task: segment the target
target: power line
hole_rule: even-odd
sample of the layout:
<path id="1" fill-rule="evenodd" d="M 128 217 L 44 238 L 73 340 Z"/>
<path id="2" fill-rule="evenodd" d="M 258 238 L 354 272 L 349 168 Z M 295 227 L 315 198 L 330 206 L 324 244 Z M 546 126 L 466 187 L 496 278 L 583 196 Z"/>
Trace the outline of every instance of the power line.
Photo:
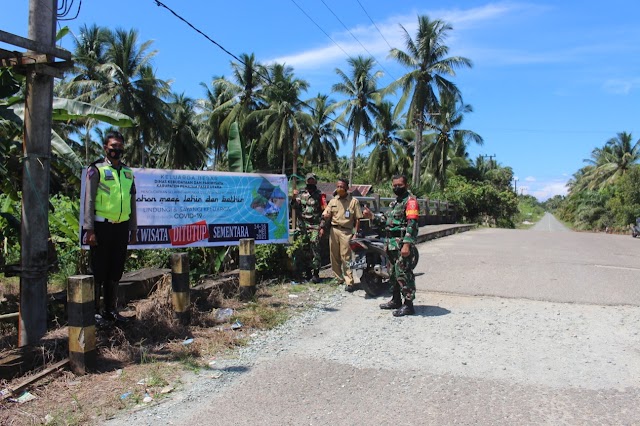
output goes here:
<path id="1" fill-rule="evenodd" d="M 295 0 L 291 0 L 302 12 L 305 16 L 321 30 L 331 41 L 351 59 L 353 60 L 353 58 L 326 32 Z"/>
<path id="2" fill-rule="evenodd" d="M 379 60 L 370 52 L 368 50 L 360 41 L 351 31 L 337 15 L 327 4 L 324 0 L 320 0 L 325 6 L 334 16 L 342 25 L 346 30 L 360 45 L 378 64 L 394 81 L 396 80 L 391 73 L 387 71 Z"/>
<path id="3" fill-rule="evenodd" d="M 200 34 L 227 54 L 246 67 L 247 65 L 244 61 L 229 51 L 220 44 L 211 38 L 188 21 L 159 0 L 153 0 L 157 6 L 165 8 L 176 17 Z M 259 70 L 255 69 L 256 73 L 262 77 L 266 81 L 270 84 L 274 84 L 268 75 L 261 74 Z M 329 120 L 343 127 L 349 132 L 349 128 L 339 121 L 333 118 L 326 116 Z M 313 111 L 318 112 L 317 110 L 301 99 L 300 103 Z M 366 135 L 359 133 L 357 134 L 366 138 Z M 290 0 L 293 2 L 297 5 L 294 0 Z M 325 31 L 320 28 L 323 32 Z"/>
<path id="4" fill-rule="evenodd" d="M 384 40 L 390 49 L 394 49 L 393 48 L 384 36 L 376 24 L 371 17 L 362 4 L 359 0 L 356 0 L 364 12 L 367 16 L 378 32 Z"/>

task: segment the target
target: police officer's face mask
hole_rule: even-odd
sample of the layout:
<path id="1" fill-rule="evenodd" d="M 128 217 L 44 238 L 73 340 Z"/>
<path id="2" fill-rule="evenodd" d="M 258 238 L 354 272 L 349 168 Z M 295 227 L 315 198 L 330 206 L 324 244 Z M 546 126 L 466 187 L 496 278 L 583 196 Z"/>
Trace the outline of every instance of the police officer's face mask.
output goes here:
<path id="1" fill-rule="evenodd" d="M 124 152 L 124 150 L 122 149 L 117 149 L 109 148 L 107 151 L 109 158 L 117 160 L 119 160 L 122 156 Z"/>

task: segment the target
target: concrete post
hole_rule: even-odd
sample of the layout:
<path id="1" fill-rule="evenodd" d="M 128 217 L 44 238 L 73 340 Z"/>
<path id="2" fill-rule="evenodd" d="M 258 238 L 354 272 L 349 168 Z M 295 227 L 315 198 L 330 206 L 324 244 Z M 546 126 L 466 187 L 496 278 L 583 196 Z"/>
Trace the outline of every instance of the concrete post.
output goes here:
<path id="1" fill-rule="evenodd" d="M 255 266 L 256 262 L 255 253 L 255 242 L 253 238 L 239 239 L 239 267 L 240 271 L 239 275 L 240 293 L 240 297 L 243 299 L 249 299 L 255 294 L 256 278 Z"/>
<path id="2" fill-rule="evenodd" d="M 174 317 L 180 321 L 184 325 L 190 324 L 191 314 L 190 309 L 189 262 L 188 253 L 176 253 L 171 255 L 170 261 L 172 272 L 172 303 L 174 311 Z"/>
<path id="3" fill-rule="evenodd" d="M 67 296 L 69 360 L 72 371 L 76 374 L 85 374 L 96 369 L 96 338 L 95 315 L 95 296 L 93 275 L 77 275 L 68 277 Z"/>

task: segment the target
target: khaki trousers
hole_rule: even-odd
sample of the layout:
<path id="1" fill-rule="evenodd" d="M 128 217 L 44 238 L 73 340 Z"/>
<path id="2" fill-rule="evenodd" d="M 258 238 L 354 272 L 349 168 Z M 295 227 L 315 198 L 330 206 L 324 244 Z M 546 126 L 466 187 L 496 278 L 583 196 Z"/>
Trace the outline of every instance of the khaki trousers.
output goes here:
<path id="1" fill-rule="evenodd" d="M 331 267 L 336 279 L 343 282 L 347 285 L 353 285 L 354 281 L 351 269 L 348 267 L 347 262 L 351 261 L 352 253 L 349 243 L 352 234 L 352 230 L 347 230 L 335 227 L 331 227 L 330 238 L 330 251 Z"/>

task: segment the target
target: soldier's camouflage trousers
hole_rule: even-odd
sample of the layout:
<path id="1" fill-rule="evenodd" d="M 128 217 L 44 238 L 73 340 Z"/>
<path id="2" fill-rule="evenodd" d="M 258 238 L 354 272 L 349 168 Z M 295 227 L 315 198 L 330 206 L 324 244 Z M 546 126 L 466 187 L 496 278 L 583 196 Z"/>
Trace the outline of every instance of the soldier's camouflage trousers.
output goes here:
<path id="1" fill-rule="evenodd" d="M 307 230 L 299 232 L 297 236 L 301 241 L 300 250 L 296 259 L 296 267 L 299 272 L 303 273 L 315 270 L 320 269 L 321 265 L 320 242 L 319 230 L 313 229 L 307 229 Z"/>
<path id="2" fill-rule="evenodd" d="M 410 267 L 409 262 L 410 257 L 402 257 L 399 250 L 387 250 L 387 253 L 390 264 L 390 283 L 392 291 L 398 285 L 405 300 L 410 301 L 414 301 L 416 292 L 415 277 L 413 271 Z"/>

